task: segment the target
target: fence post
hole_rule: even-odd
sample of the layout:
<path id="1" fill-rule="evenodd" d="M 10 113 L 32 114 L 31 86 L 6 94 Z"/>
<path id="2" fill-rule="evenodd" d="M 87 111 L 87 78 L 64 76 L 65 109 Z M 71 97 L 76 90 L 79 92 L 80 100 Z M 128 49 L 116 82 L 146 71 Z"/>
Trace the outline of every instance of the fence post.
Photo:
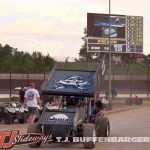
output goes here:
<path id="1" fill-rule="evenodd" d="M 113 89 L 115 89 L 114 82 L 115 82 L 114 79 L 114 73 L 113 76 Z"/>
<path id="2" fill-rule="evenodd" d="M 132 74 L 130 72 L 130 98 L 132 98 Z"/>
<path id="3" fill-rule="evenodd" d="M 45 80 L 45 71 L 44 73 L 44 82 Z"/>
<path id="4" fill-rule="evenodd" d="M 147 96 L 149 99 L 150 88 L 149 81 L 150 83 L 149 76 L 149 68 L 148 66 L 147 77 L 147 85 L 148 91 Z"/>
<path id="5" fill-rule="evenodd" d="M 11 71 L 10 73 L 10 100 L 12 96 L 12 95 L 11 82 Z"/>
<path id="6" fill-rule="evenodd" d="M 27 88 L 29 84 L 29 75 L 27 71 Z"/>

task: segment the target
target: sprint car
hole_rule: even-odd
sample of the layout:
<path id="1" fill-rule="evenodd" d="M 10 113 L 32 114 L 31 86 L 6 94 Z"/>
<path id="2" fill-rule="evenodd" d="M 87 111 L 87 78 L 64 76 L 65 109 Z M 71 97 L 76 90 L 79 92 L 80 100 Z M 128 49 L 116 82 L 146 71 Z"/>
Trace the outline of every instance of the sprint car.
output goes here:
<path id="1" fill-rule="evenodd" d="M 91 149 L 95 147 L 96 143 L 92 138 L 98 137 L 105 137 L 109 136 L 110 132 L 110 128 L 109 119 L 103 115 L 93 114 L 92 107 L 92 101 L 94 98 L 95 93 L 94 90 L 94 83 L 95 71 L 89 71 L 65 70 L 55 69 L 49 76 L 47 80 L 45 80 L 41 88 L 40 92 L 42 96 L 44 103 L 44 109 L 37 123 L 29 124 L 27 132 L 28 134 L 32 133 L 36 133 L 40 134 L 41 133 L 48 136 L 49 134 L 51 137 L 51 142 L 58 142 L 56 137 L 61 137 L 62 142 L 68 136 L 69 142 L 73 142 L 74 137 L 80 137 L 82 138 L 91 137 L 90 141 L 84 141 L 82 146 L 86 149 Z M 29 143 L 29 147 L 34 148 L 40 147 L 42 141 L 38 141 L 30 144 Z M 54 103 L 55 99 L 59 101 L 59 103 Z M 43 99 L 46 97 L 46 100 Z"/>
<path id="2" fill-rule="evenodd" d="M 110 132 L 110 126 L 109 121 L 107 117 L 103 116 L 94 115 L 90 114 L 90 111 L 91 105 L 89 104 L 91 99 L 84 98 L 80 99 L 80 105 L 76 106 L 77 105 L 69 105 L 72 104 L 68 100 L 64 99 L 62 100 L 60 105 L 58 106 L 52 106 L 52 104 L 48 103 L 46 104 L 43 112 L 37 123 L 31 124 L 28 127 L 27 133 L 41 133 L 45 135 L 51 135 L 51 138 L 52 142 L 58 142 L 56 137 L 61 137 L 62 142 L 66 137 L 68 138 L 70 142 L 73 142 L 73 137 L 93 137 L 91 138 L 98 137 L 108 137 Z M 83 142 L 83 146 L 87 149 L 91 149 L 95 147 L 96 142 L 91 139 L 91 140 L 87 142 Z M 41 140 L 40 142 L 30 144 L 28 145 L 32 148 L 40 147 L 41 143 Z M 73 101 L 78 101 L 79 98 L 78 98 Z"/>

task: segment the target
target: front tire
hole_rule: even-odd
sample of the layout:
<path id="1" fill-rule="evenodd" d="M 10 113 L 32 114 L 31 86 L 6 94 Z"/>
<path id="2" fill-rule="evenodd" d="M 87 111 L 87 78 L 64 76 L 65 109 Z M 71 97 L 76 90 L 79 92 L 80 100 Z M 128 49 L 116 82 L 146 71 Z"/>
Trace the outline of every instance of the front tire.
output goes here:
<path id="1" fill-rule="evenodd" d="M 96 138 L 96 134 L 95 125 L 91 123 L 86 123 L 88 124 L 85 124 L 84 128 L 83 137 L 87 138 L 86 137 L 94 138 L 95 137 Z M 95 139 L 91 139 L 88 141 L 83 143 L 84 148 L 89 149 L 93 149 L 95 147 L 96 143 L 96 141 L 94 141 Z"/>
<path id="2" fill-rule="evenodd" d="M 41 128 L 38 124 L 34 123 L 35 124 L 29 124 L 28 128 L 27 133 L 41 133 Z M 32 148 L 36 148 L 40 147 L 41 143 L 41 141 L 36 143 L 30 144 L 29 143 L 29 147 Z"/>

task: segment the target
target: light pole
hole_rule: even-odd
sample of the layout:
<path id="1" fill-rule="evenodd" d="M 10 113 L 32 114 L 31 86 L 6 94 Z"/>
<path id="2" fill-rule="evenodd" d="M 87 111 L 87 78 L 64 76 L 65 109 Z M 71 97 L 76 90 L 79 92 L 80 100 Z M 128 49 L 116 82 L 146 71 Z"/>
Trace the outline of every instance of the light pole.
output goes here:
<path id="1" fill-rule="evenodd" d="M 111 25 L 110 26 L 111 22 L 111 16 L 110 18 L 111 12 L 111 1 L 109 0 L 109 101 L 111 101 L 111 37 L 110 33 Z"/>

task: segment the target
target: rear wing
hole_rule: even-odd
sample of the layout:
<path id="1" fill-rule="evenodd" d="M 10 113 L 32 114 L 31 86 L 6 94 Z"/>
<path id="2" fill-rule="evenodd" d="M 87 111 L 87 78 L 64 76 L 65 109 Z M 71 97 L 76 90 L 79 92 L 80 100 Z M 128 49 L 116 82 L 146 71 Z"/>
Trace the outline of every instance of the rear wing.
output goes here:
<path id="1" fill-rule="evenodd" d="M 67 70 L 63 70 L 55 69 L 52 73 L 50 77 L 42 86 L 41 91 L 43 95 L 72 95 L 88 97 L 93 97 L 94 95 L 94 80 L 95 72 L 93 71 L 83 71 Z"/>
<path id="2" fill-rule="evenodd" d="M 47 80 L 45 80 L 41 88 L 41 94 L 44 95 L 56 95 L 77 96 L 90 97 L 94 97 L 95 93 L 96 92 L 100 90 L 99 87 L 100 82 L 102 77 L 105 73 L 106 71 L 105 62 L 105 58 L 102 58 L 100 63 L 95 71 L 79 70 L 73 70 L 59 69 L 55 69 L 57 68 L 57 64 L 56 64 L 51 72 L 48 76 Z"/>

